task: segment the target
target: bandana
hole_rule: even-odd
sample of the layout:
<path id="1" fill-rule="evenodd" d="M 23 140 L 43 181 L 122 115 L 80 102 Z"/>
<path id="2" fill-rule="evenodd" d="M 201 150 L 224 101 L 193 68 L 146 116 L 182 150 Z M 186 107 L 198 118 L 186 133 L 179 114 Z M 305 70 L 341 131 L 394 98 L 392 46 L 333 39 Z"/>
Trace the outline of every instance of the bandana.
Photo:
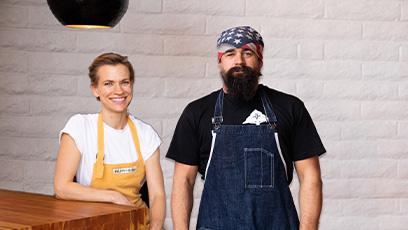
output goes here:
<path id="1" fill-rule="evenodd" d="M 228 29 L 221 33 L 221 34 L 217 41 L 218 61 L 220 61 L 222 56 L 227 50 L 235 48 L 247 48 L 253 51 L 262 63 L 263 57 L 263 49 L 264 45 L 262 37 L 257 31 L 252 28 L 248 26 L 238 26 L 240 27 L 235 27 Z"/>

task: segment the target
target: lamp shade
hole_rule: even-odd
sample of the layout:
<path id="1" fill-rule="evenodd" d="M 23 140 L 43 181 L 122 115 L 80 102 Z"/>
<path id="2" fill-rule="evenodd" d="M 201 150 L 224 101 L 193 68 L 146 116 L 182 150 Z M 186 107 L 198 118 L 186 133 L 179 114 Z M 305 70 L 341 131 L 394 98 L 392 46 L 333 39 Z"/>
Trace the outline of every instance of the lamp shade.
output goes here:
<path id="1" fill-rule="evenodd" d="M 74 28 L 112 28 L 118 23 L 126 12 L 128 7 L 128 0 L 47 0 L 49 7 L 54 15 L 60 23 L 67 27 Z"/>

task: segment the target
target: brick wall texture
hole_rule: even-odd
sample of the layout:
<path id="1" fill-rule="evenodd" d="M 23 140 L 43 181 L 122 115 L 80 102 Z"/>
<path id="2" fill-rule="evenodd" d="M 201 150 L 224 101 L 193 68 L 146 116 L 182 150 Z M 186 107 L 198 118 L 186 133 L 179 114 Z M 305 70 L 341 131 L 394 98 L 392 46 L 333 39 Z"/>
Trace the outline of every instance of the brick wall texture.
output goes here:
<path id="1" fill-rule="evenodd" d="M 262 82 L 274 88 L 301 97 L 312 116 L 327 150 L 321 161 L 324 186 L 324 201 L 320 229 L 357 229 L 384 230 L 408 229 L 408 0 L 188 0 L 130 0 L 129 8 L 119 25 L 110 30 L 78 30 L 65 28 L 59 24 L 49 10 L 45 0 L 0 0 L 0 188 L 49 194 L 53 194 L 53 173 L 58 147 L 58 133 L 72 114 L 97 112 L 99 103 L 90 95 L 87 68 L 93 58 L 102 52 L 113 51 L 129 56 L 136 73 L 134 100 L 129 110 L 136 116 L 152 124 L 163 139 L 161 150 L 168 205 L 174 163 L 165 157 L 178 117 L 188 102 L 219 88 L 221 84 L 217 68 L 215 43 L 218 33 L 227 28 L 239 25 L 251 25 L 263 35 L 265 43 L 265 56 Z M 192 215 L 192 227 L 194 227 L 203 183 L 198 178 L 195 193 L 195 204 Z M 167 207 L 166 229 L 171 229 L 170 208 Z M 297 201 L 298 182 L 296 178 L 291 186 Z"/>

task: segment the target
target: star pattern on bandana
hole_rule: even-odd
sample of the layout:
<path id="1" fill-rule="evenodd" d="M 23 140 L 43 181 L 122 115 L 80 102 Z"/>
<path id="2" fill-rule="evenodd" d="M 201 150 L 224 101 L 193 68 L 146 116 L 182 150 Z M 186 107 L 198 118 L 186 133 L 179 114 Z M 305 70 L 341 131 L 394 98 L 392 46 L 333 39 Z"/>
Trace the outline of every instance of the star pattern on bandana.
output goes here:
<path id="1" fill-rule="evenodd" d="M 252 28 L 248 26 L 239 26 L 241 27 L 237 27 L 231 28 L 221 33 L 221 35 L 217 41 L 217 47 L 221 46 L 223 44 L 228 44 L 233 46 L 236 47 L 240 46 L 244 44 L 253 43 L 261 44 L 263 47 L 263 41 L 261 36 L 257 31 Z"/>

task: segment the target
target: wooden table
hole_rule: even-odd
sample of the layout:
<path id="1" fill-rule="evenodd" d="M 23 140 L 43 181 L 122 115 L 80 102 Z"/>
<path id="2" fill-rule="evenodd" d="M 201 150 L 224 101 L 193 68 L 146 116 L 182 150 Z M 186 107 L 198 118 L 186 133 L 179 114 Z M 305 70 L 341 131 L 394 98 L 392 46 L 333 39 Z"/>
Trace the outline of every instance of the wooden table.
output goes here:
<path id="1" fill-rule="evenodd" d="M 143 223 L 143 210 L 131 207 L 105 203 L 70 201 L 59 200 L 51 196 L 29 193 L 4 190 L 0 190 L 0 230 L 11 229 L 54 230 L 63 230 L 74 229 L 76 230 L 95 229 L 131 229 L 139 223 Z"/>

